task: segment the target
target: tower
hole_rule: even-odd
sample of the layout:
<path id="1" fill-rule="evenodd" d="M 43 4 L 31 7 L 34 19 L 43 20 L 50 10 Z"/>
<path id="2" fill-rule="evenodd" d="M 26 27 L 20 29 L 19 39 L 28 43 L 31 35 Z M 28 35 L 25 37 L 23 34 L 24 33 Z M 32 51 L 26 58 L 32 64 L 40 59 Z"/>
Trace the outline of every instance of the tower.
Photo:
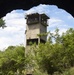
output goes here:
<path id="1" fill-rule="evenodd" d="M 45 43 L 47 39 L 47 35 L 43 36 L 44 35 L 40 36 L 37 35 L 41 34 L 45 34 L 47 31 L 47 25 L 48 27 L 47 23 L 47 19 L 49 19 L 49 17 L 44 14 L 40 14 L 36 13 L 32 14 L 26 15 L 26 25 L 27 23 L 26 28 L 25 34 L 26 32 L 26 44 L 25 55 L 26 55 L 30 52 L 30 54 L 34 54 L 32 52 L 31 53 L 32 49 L 30 49 L 30 45 L 36 43 L 37 46 L 39 42 L 40 43 Z M 26 75 L 32 75 L 33 67 L 32 69 L 32 64 L 26 64 L 27 66 L 26 71 Z M 34 61 L 33 59 L 32 61 Z"/>
<path id="2" fill-rule="evenodd" d="M 26 46 L 30 45 L 31 42 L 33 44 L 34 43 L 38 44 L 40 42 L 41 43 L 45 43 L 47 39 L 47 38 L 46 34 L 45 36 L 38 36 L 38 34 L 43 34 L 47 32 L 47 25 L 48 27 L 47 23 L 47 19 L 49 19 L 49 17 L 44 14 L 40 14 L 36 13 L 32 14 L 26 15 L 26 25 L 27 23 L 26 28 Z"/>

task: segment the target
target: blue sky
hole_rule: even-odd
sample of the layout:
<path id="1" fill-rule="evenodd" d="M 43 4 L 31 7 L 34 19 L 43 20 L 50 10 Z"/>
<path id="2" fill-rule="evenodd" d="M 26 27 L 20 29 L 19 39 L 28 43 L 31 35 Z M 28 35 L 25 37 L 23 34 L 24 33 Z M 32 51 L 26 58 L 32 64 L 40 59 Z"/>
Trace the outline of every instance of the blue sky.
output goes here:
<path id="1" fill-rule="evenodd" d="M 44 5 L 41 4 L 37 6 L 29 9 L 30 10 L 21 10 L 23 9 L 19 10 L 14 10 L 6 14 L 3 19 L 5 20 L 7 27 L 5 29 L 1 29 L 0 27 L 0 50 L 4 50 L 2 49 L 9 47 L 7 46 L 14 45 L 14 46 L 17 45 L 24 44 L 25 46 L 25 38 L 26 38 L 24 33 L 26 28 L 26 24 L 25 15 L 33 13 L 41 13 L 39 14 L 44 13 L 46 14 L 46 15 L 50 17 L 50 19 L 48 21 L 48 25 L 49 25 L 47 29 L 49 30 L 47 31 L 50 31 L 54 33 L 55 28 L 59 28 L 60 29 L 59 34 L 63 34 L 61 33 L 64 32 L 68 29 L 70 28 L 74 28 L 74 19 L 69 13 L 64 10 L 60 8 L 60 10 L 57 6 L 53 5 L 48 5 L 42 4 Z"/>

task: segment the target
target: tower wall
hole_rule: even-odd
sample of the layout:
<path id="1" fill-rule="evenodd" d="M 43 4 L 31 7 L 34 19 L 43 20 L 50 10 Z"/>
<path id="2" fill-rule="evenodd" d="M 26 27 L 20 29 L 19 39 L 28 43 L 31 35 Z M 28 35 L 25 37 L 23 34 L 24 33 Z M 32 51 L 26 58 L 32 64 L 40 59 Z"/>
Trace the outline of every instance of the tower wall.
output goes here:
<path id="1" fill-rule="evenodd" d="M 47 30 L 47 27 L 41 24 L 40 25 L 40 33 L 42 34 L 46 34 Z M 42 36 L 39 38 L 45 41 L 47 40 L 47 36 L 45 35 L 46 36 Z"/>
<path id="2" fill-rule="evenodd" d="M 39 37 L 36 35 L 40 33 L 40 31 L 39 27 L 40 29 L 39 24 L 34 24 L 32 25 L 27 25 L 27 30 L 26 35 L 26 39 L 34 39 Z"/>

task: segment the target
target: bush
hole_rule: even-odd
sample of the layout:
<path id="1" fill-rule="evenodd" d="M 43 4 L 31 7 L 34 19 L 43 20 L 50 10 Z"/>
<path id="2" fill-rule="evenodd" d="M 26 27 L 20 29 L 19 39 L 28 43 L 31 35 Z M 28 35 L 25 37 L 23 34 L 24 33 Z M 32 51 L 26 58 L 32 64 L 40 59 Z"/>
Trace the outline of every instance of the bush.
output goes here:
<path id="1" fill-rule="evenodd" d="M 74 75 L 74 68 L 70 68 L 70 69 L 66 71 L 61 75 Z"/>

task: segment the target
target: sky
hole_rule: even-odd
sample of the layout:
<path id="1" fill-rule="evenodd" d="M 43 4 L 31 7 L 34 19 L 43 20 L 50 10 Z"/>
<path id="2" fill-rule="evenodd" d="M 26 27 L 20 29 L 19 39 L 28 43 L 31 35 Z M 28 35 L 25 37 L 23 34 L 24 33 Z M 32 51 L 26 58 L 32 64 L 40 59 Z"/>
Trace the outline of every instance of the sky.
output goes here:
<path id="1" fill-rule="evenodd" d="M 2 18 L 6 21 L 5 22 L 7 27 L 3 29 L 1 27 L 0 30 L 0 50 L 3 50 L 9 46 L 12 46 L 10 45 L 14 46 L 22 44 L 25 46 L 26 40 L 25 32 L 26 28 L 26 22 L 25 17 L 27 14 L 36 13 L 40 13 L 38 14 L 44 13 L 49 17 L 51 18 L 47 20 L 49 21 L 47 22 L 49 26 L 47 27 L 47 31 L 50 31 L 54 33 L 55 29 L 58 28 L 59 28 L 60 32 L 59 30 L 59 33 L 61 36 L 62 32 L 66 32 L 66 30 L 70 28 L 74 28 L 74 18 L 70 15 L 72 14 L 70 14 L 64 10 L 60 8 L 58 8 L 58 7 L 54 5 L 50 5 L 40 4 L 40 5 L 33 7 L 28 10 L 21 10 L 23 9 L 17 10 L 19 9 L 15 10 L 14 10 L 6 14 L 7 15 Z"/>

